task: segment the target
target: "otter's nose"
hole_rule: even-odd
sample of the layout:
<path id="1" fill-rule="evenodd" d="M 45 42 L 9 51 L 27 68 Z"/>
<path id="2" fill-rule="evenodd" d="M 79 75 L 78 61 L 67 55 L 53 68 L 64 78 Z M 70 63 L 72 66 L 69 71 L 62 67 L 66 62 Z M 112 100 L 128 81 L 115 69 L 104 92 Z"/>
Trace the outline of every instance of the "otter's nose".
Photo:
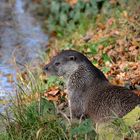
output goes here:
<path id="1" fill-rule="evenodd" d="M 48 65 L 46 65 L 43 69 L 44 71 L 48 71 Z"/>

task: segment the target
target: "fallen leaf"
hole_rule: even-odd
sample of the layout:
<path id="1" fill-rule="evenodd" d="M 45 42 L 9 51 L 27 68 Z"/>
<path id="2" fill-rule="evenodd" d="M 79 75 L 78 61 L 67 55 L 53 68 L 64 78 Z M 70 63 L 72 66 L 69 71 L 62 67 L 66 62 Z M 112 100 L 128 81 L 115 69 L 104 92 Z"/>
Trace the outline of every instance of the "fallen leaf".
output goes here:
<path id="1" fill-rule="evenodd" d="M 50 91 L 44 94 L 44 96 L 53 95 L 51 96 L 56 96 L 59 92 L 59 90 L 53 90 L 51 91 Z"/>
<path id="2" fill-rule="evenodd" d="M 52 101 L 58 101 L 59 97 L 57 96 L 47 96 L 47 100 Z"/>
<path id="3" fill-rule="evenodd" d="M 78 1 L 79 0 L 65 0 L 72 6 L 74 6 Z"/>
<path id="4" fill-rule="evenodd" d="M 133 90 L 133 91 L 136 95 L 140 96 L 140 90 Z"/>

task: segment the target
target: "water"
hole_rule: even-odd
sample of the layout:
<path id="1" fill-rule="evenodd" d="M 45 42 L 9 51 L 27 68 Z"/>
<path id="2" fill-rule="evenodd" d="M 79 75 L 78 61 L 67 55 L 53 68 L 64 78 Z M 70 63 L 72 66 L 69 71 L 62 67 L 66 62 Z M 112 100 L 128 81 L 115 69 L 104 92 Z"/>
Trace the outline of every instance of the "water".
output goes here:
<path id="1" fill-rule="evenodd" d="M 44 48 L 47 42 L 47 37 L 42 31 L 40 26 L 32 16 L 30 12 L 25 11 L 24 7 L 26 0 L 16 0 L 14 4 L 11 4 L 7 2 L 4 1 L 6 0 L 1 0 L 0 3 L 0 35 L 1 33 L 0 40 L 0 112 L 2 112 L 6 106 L 1 102 L 4 100 L 8 100 L 12 93 L 13 96 L 15 92 L 16 82 L 16 70 L 12 62 L 16 62 L 22 64 L 28 63 L 33 64 L 37 62 L 38 62 L 40 53 Z M 11 81 L 8 80 L 11 79 Z"/>
<path id="2" fill-rule="evenodd" d="M 21 45 L 26 47 L 25 51 L 27 59 L 26 61 L 31 61 L 31 59 L 37 58 L 40 50 L 41 50 L 42 46 L 44 46 L 47 40 L 47 38 L 45 34 L 42 31 L 40 27 L 40 26 L 31 15 L 31 14 L 25 11 L 23 7 L 24 7 L 24 5 L 23 0 L 16 0 L 15 7 L 15 17 L 14 17 L 17 24 L 17 31 L 20 42 L 20 46 Z M 33 54 L 35 55 L 30 55 Z"/>

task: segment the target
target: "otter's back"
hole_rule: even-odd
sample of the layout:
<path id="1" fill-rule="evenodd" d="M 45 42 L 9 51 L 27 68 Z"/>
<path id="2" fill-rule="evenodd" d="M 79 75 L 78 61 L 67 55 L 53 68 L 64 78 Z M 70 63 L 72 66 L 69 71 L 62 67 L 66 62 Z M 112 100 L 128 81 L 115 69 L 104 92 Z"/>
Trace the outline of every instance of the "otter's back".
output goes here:
<path id="1" fill-rule="evenodd" d="M 95 121 L 97 120 L 98 121 L 107 120 L 115 116 L 122 117 L 132 110 L 139 104 L 140 104 L 140 97 L 136 95 L 130 90 L 126 89 L 122 87 L 112 85 L 108 85 L 105 87 L 100 87 L 100 89 L 92 91 L 95 93 L 90 94 L 89 101 L 87 107 L 88 107 L 89 115 L 92 116 Z"/>

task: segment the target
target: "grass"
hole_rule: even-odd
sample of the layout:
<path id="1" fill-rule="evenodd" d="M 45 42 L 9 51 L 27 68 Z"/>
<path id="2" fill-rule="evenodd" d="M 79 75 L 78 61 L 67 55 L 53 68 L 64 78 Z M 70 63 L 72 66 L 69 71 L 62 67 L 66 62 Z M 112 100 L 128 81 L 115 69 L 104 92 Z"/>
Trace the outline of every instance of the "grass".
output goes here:
<path id="1" fill-rule="evenodd" d="M 16 140 L 20 139 L 24 140 L 24 139 L 28 140 L 33 139 L 49 139 L 58 139 L 62 138 L 66 139 L 65 133 L 64 132 L 63 128 L 62 130 L 63 124 L 61 124 L 61 118 L 60 118 L 56 116 L 55 107 L 53 103 L 46 100 L 41 97 L 45 89 L 45 85 L 42 80 L 37 76 L 37 73 L 33 74 L 28 70 L 28 76 L 30 76 L 26 79 L 27 80 L 23 79 L 23 76 L 19 77 L 20 81 L 18 85 L 19 89 L 18 88 L 18 93 L 16 97 L 16 101 L 13 101 L 13 106 L 9 109 L 12 113 L 12 117 L 14 120 L 7 119 L 11 117 L 7 113 L 6 120 L 4 117 L 4 122 L 6 126 L 6 130 L 9 139 Z"/>

